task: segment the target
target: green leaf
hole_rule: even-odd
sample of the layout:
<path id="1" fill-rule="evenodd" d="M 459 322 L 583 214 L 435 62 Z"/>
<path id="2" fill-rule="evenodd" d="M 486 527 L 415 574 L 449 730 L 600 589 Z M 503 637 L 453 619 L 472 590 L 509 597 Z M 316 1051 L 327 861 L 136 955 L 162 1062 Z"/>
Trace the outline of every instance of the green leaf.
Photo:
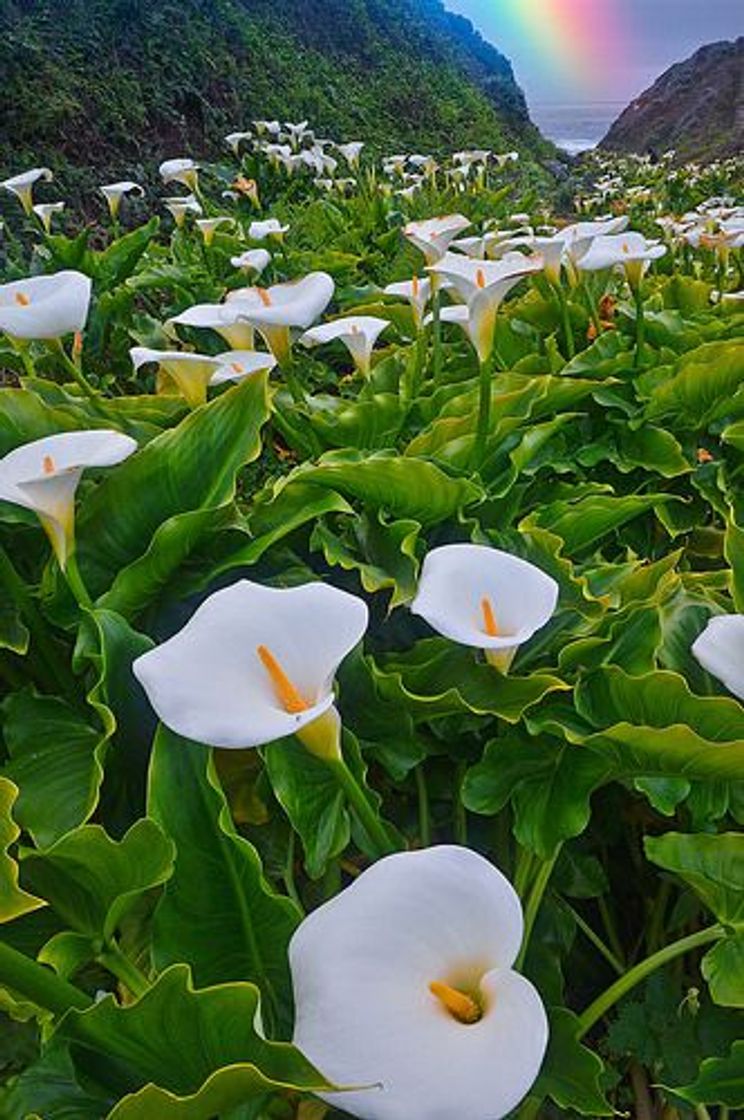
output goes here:
<path id="1" fill-rule="evenodd" d="M 79 559 L 86 584 L 93 595 L 98 597 L 127 566 L 142 557 L 160 526 L 176 515 L 220 506 L 233 499 L 237 471 L 260 454 L 260 431 L 269 414 L 266 375 L 255 375 L 223 393 L 216 399 L 191 413 L 178 427 L 159 436 L 112 472 L 83 502 L 78 517 L 77 536 Z M 176 530 L 166 536 L 162 548 L 150 549 L 144 571 L 140 569 L 140 581 L 151 578 L 159 588 L 175 563 L 180 563 L 184 555 Z M 193 546 L 192 524 L 186 521 L 186 528 Z M 143 600 L 151 593 L 151 587 L 144 588 Z M 127 599 L 131 599 L 132 589 L 127 587 Z"/>
<path id="2" fill-rule="evenodd" d="M 711 997 L 719 1006 L 744 1008 L 744 930 L 732 936 L 727 936 L 707 952 L 701 963 L 701 970 L 710 990 Z"/>
<path id="3" fill-rule="evenodd" d="M 672 1089 L 676 1095 L 693 1104 L 714 1105 L 737 1109 L 744 1108 L 744 1040 L 734 1042 L 730 1052 L 726 1057 L 711 1057 L 701 1063 L 697 1078 L 690 1084 Z"/>
<path id="4" fill-rule="evenodd" d="M 127 233 L 114 240 L 102 251 L 89 254 L 85 269 L 95 280 L 98 287 L 103 291 L 107 291 L 126 280 L 133 272 L 159 228 L 160 221 L 159 217 L 153 217 L 146 224 Z"/>
<path id="5" fill-rule="evenodd" d="M 104 736 L 87 722 L 79 712 L 57 697 L 36 695 L 28 689 L 8 696 L 3 705 L 4 734 L 10 757 L 4 772 L 21 790 L 15 812 L 18 820 L 40 846 L 51 845 L 66 833 L 88 820 L 95 809 L 103 776 L 102 760 Z"/>
<path id="6" fill-rule="evenodd" d="M 321 398 L 323 408 L 313 412 L 311 416 L 312 427 L 328 446 L 340 448 L 353 448 L 369 450 L 378 450 L 394 447 L 406 417 L 406 409 L 397 393 L 376 393 L 372 397 L 352 402 L 339 397 Z M 317 396 L 313 403 L 318 404 Z"/>
<path id="7" fill-rule="evenodd" d="M 578 1041 L 579 1019 L 571 1012 L 562 1008 L 553 1008 L 550 1012 L 550 1037 L 543 1069 L 531 1095 L 537 1097 L 548 1095 L 561 1110 L 573 1110 L 583 1115 L 593 1117 L 614 1115 L 601 1090 L 599 1082 L 605 1067 L 599 1057 Z"/>
<path id="8" fill-rule="evenodd" d="M 135 824 L 119 842 L 112 840 L 100 825 L 86 825 L 68 834 L 46 851 L 24 850 L 21 854 L 24 878 L 72 929 L 88 936 L 109 941 L 119 926 L 123 917 L 144 892 L 165 882 L 173 870 L 174 845 L 153 820 L 142 819 Z"/>
<path id="9" fill-rule="evenodd" d="M 722 924 L 744 928 L 744 834 L 728 833 L 715 835 L 668 833 L 659 837 L 647 837 L 644 842 L 647 857 L 657 865 L 680 876 L 696 893 L 705 905 Z"/>
<path id="10" fill-rule="evenodd" d="M 724 341 L 704 344 L 688 353 L 679 361 L 675 375 L 658 386 L 652 393 L 647 408 L 647 416 L 651 419 L 670 418 L 683 429 L 703 431 L 713 422 L 726 416 L 740 415 L 744 406 L 744 395 L 741 391 L 744 380 L 744 352 L 739 342 Z"/>
<path id="11" fill-rule="evenodd" d="M 4 1120 L 33 1120 L 33 1116 L 41 1117 L 45 1120 L 100 1120 L 110 1102 L 105 1099 L 97 1099 L 81 1089 L 76 1080 L 73 1065 L 66 1046 L 59 1045 L 46 1048 L 42 1056 L 28 1066 L 12 1083 L 6 1091 L 0 1090 L 0 1113 Z"/>
<path id="12" fill-rule="evenodd" d="M 60 1022 L 54 1037 L 74 1042 L 76 1063 L 105 1087 L 114 1079 L 132 1094 L 150 1084 L 179 1096 L 197 1095 L 213 1074 L 227 1066 L 254 1067 L 257 1077 L 265 1077 L 263 1092 L 274 1087 L 306 1091 L 327 1091 L 333 1088 L 292 1045 L 267 1041 L 255 1030 L 260 1003 L 259 989 L 244 981 L 194 990 L 188 965 L 178 964 L 168 969 L 138 1002 L 126 1007 L 118 1005 L 110 995 L 84 1012 L 71 1012 Z M 215 1113 L 187 1112 L 183 1115 L 208 1120 Z M 141 1110 L 123 1116 L 143 1116 Z"/>
<path id="13" fill-rule="evenodd" d="M 150 813 L 174 841 L 177 853 L 174 873 L 156 910 L 154 929 L 154 961 L 160 969 L 178 960 L 188 960 L 200 985 L 244 978 L 256 983 L 262 992 L 268 1018 L 286 1031 L 291 1013 L 291 989 L 286 948 L 300 918 L 292 901 L 275 893 L 265 878 L 258 854 L 253 846 L 236 832 L 207 747 L 184 740 L 161 726 L 156 736 L 150 771 L 149 794 Z"/>
<path id="14" fill-rule="evenodd" d="M 574 553 L 587 548 L 637 517 L 654 509 L 659 505 L 676 499 L 660 494 L 619 496 L 598 494 L 575 501 L 557 501 L 543 507 L 523 521 L 521 527 L 529 529 L 535 526 L 543 527 L 563 539 L 567 552 Z"/>
<path id="15" fill-rule="evenodd" d="M 44 902 L 18 887 L 18 864 L 9 854 L 9 848 L 18 838 L 20 831 L 11 814 L 18 792 L 17 787 L 8 779 L 0 776 L 0 923 L 7 922 L 43 906 Z"/>
<path id="16" fill-rule="evenodd" d="M 463 478 L 451 478 L 438 467 L 426 460 L 381 453 L 366 455 L 361 452 L 341 451 L 327 453 L 314 465 L 299 468 L 295 477 L 335 490 L 348 498 L 354 498 L 375 509 L 384 509 L 398 518 L 410 518 L 425 524 L 437 523 L 453 517 L 460 509 L 478 500 L 481 492 L 475 483 Z"/>
<path id="17" fill-rule="evenodd" d="M 376 517 L 363 515 L 350 519 L 345 537 L 336 533 L 324 522 L 316 522 L 311 539 L 311 548 L 322 550 L 326 562 L 333 567 L 358 571 L 363 589 L 370 594 L 390 589 L 389 610 L 414 598 L 416 591 L 416 578 L 419 564 L 416 555 L 416 543 L 421 527 L 417 521 L 401 520 L 387 523 L 379 510 Z"/>
<path id="18" fill-rule="evenodd" d="M 730 579 L 732 595 L 735 607 L 738 612 L 744 613 L 744 530 L 737 524 L 732 516 L 727 523 L 724 547 L 724 554 L 730 566 L 731 572 Z"/>

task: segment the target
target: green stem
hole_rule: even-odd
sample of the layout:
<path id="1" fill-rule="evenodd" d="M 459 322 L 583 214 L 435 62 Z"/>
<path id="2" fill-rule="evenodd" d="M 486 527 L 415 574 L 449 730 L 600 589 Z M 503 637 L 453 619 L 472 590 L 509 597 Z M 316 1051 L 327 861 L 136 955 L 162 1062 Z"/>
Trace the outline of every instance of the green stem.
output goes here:
<path id="1" fill-rule="evenodd" d="M 5 943 L 0 942 L 0 986 L 6 987 L 55 1015 L 60 1016 L 72 1009 L 85 1010 L 92 1005 L 92 1000 L 84 993 L 55 974 L 51 969 L 32 960 Z"/>
<path id="2" fill-rule="evenodd" d="M 111 942 L 97 957 L 98 961 L 122 983 L 135 998 L 141 998 L 149 989 L 149 984 L 147 979 L 132 961 L 126 956 L 115 942 Z"/>
<path id="3" fill-rule="evenodd" d="M 524 900 L 526 893 L 526 886 L 529 879 L 533 858 L 532 853 L 527 849 L 521 847 L 518 851 L 514 881 L 514 885 L 520 899 Z"/>
<path id="4" fill-rule="evenodd" d="M 616 981 L 589 1005 L 580 1017 L 580 1026 L 578 1038 L 582 1037 L 621 999 L 638 984 L 655 971 L 669 962 L 684 954 L 725 936 L 725 930 L 717 924 L 683 938 L 667 946 L 637 964 Z"/>
<path id="5" fill-rule="evenodd" d="M 571 916 L 581 931 L 611 966 L 618 976 L 623 976 L 626 967 L 592 928 L 572 906 L 565 899 L 559 898 L 560 904 Z"/>
<path id="6" fill-rule="evenodd" d="M 439 290 L 437 288 L 432 295 L 432 330 L 433 352 L 433 378 L 435 383 L 439 383 L 441 379 L 443 360 L 441 326 L 441 303 Z"/>
<path id="7" fill-rule="evenodd" d="M 560 307 L 567 357 L 569 361 L 575 356 L 575 348 L 573 332 L 568 301 L 562 287 L 558 284 L 557 290 Z"/>
<path id="8" fill-rule="evenodd" d="M 465 763 L 460 763 L 457 769 L 457 787 L 453 805 L 453 829 L 455 841 L 458 845 L 467 846 L 468 841 L 467 828 L 467 817 L 465 807 L 462 798 L 462 788 L 467 768 Z"/>
<path id="9" fill-rule="evenodd" d="M 378 857 L 395 852 L 396 847 L 388 835 L 386 829 L 370 804 L 363 789 L 343 758 L 329 760 L 328 762 L 355 813 L 356 817 L 377 850 Z"/>
<path id="10" fill-rule="evenodd" d="M 490 424 L 491 403 L 492 395 L 492 376 L 494 357 L 493 352 L 489 357 L 480 363 L 479 376 L 479 405 L 475 441 L 473 449 L 472 466 L 474 470 L 482 466 L 486 451 L 486 447 Z"/>
<path id="11" fill-rule="evenodd" d="M 515 966 L 518 970 L 524 961 L 541 903 L 560 850 L 560 845 L 551 859 L 543 860 L 534 878 L 531 891 L 525 909 L 523 937 L 519 955 Z"/>
<path id="12" fill-rule="evenodd" d="M 32 378 L 36 376 L 36 369 L 30 351 L 30 347 L 28 343 L 10 337 L 9 340 L 13 348 L 20 358 L 27 376 Z"/>
<path id="13" fill-rule="evenodd" d="M 695 1108 L 695 1115 L 697 1118 L 697 1120 L 711 1120 L 710 1114 L 707 1108 L 703 1105 L 697 1105 Z"/>
<path id="14" fill-rule="evenodd" d="M 290 829 L 287 847 L 287 853 L 283 875 L 283 879 L 288 895 L 298 908 L 304 915 L 304 908 L 296 886 L 294 871 L 296 848 L 296 834 Z"/>
<path id="15" fill-rule="evenodd" d="M 606 901 L 605 896 L 600 896 L 597 901 L 598 907 L 602 921 L 610 946 L 617 957 L 620 961 L 624 961 L 626 955 L 623 947 L 621 943 Z"/>
<path id="16" fill-rule="evenodd" d="M 516 1115 L 517 1120 L 535 1120 L 539 1113 L 542 1103 L 542 1098 L 534 1097 L 529 1096 L 524 1101 Z"/>
<path id="17" fill-rule="evenodd" d="M 640 285 L 633 293 L 636 311 L 636 347 L 634 365 L 636 369 L 640 368 L 642 363 L 645 343 L 645 318 L 643 298 Z"/>
<path id="18" fill-rule="evenodd" d="M 74 551 L 68 555 L 63 573 L 70 589 L 78 604 L 82 608 L 89 610 L 93 610 L 93 602 L 82 579 L 79 569 Z"/>
<path id="19" fill-rule="evenodd" d="M 429 799 L 423 761 L 414 770 L 418 799 L 419 830 L 421 842 L 424 847 L 430 846 L 432 838 Z"/>
<path id="20" fill-rule="evenodd" d="M 81 369 L 72 360 L 66 352 L 60 339 L 55 339 L 50 344 L 53 351 L 60 356 L 66 369 L 71 375 L 84 394 L 90 398 L 96 399 L 97 394 L 95 390 L 85 377 Z"/>

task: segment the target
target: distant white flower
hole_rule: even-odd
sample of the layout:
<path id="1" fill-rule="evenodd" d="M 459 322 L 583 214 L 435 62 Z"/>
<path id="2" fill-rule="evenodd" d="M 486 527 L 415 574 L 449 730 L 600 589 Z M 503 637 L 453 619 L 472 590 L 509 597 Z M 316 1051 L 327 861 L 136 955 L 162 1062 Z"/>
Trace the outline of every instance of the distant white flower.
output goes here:
<path id="1" fill-rule="evenodd" d="M 452 240 L 472 223 L 461 214 L 451 214 L 423 221 L 410 222 L 404 228 L 403 232 L 406 238 L 424 254 L 427 265 L 436 264 L 445 254 Z"/>
<path id="2" fill-rule="evenodd" d="M 54 215 L 62 213 L 67 205 L 63 200 L 56 202 L 35 204 L 32 208 L 34 213 L 38 218 L 47 234 L 51 232 L 51 222 Z"/>
<path id="3" fill-rule="evenodd" d="M 42 340 L 57 339 L 83 329 L 87 319 L 91 296 L 91 281 L 88 276 L 73 270 L 66 270 L 53 274 L 33 277 L 0 285 L 0 330 L 12 338 L 24 340 Z"/>
<path id="4" fill-rule="evenodd" d="M 233 350 L 219 354 L 216 359 L 220 364 L 220 368 L 211 376 L 210 385 L 222 384 L 228 381 L 238 382 L 260 372 L 272 370 L 276 365 L 276 358 L 271 354 L 250 350 Z"/>
<path id="5" fill-rule="evenodd" d="M 144 197 L 145 192 L 142 186 L 133 181 L 121 181 L 111 184 L 103 185 L 99 188 L 106 200 L 112 220 L 116 221 L 118 217 L 122 201 L 125 195 L 134 194 L 141 198 Z"/>
<path id="6" fill-rule="evenodd" d="M 12 503 L 35 512 L 49 538 L 60 565 L 64 570 L 74 547 L 74 505 L 75 493 L 84 469 L 118 464 L 137 449 L 134 439 L 115 431 L 102 429 L 65 432 L 42 438 L 18 447 L 0 460 L 0 500 Z"/>
<path id="7" fill-rule="evenodd" d="M 249 142 L 252 138 L 252 133 L 249 131 L 237 131 L 229 134 L 224 138 L 226 143 L 231 149 L 236 157 L 239 156 L 241 144 Z"/>
<path id="8" fill-rule="evenodd" d="M 31 215 L 33 204 L 33 188 L 38 181 L 51 181 L 54 176 L 50 168 L 41 168 L 34 168 L 0 182 L 0 186 L 14 194 L 20 201 L 27 215 Z"/>
<path id="9" fill-rule="evenodd" d="M 248 228 L 248 236 L 250 240 L 257 241 L 262 241 L 270 237 L 281 239 L 285 233 L 287 233 L 290 227 L 282 224 L 279 220 L 271 218 L 272 219 L 258 220 L 251 222 Z"/>
<path id="10" fill-rule="evenodd" d="M 266 249 L 260 248 L 245 251 L 239 255 L 231 258 L 231 263 L 234 267 L 239 269 L 248 274 L 252 273 L 257 276 L 261 274 L 271 261 L 271 255 Z"/>
<path id="11" fill-rule="evenodd" d="M 417 594 L 411 604 L 410 611 L 421 616 L 439 633 L 458 643 L 483 650 L 489 662 L 504 672 L 508 668 L 519 646 L 527 641 L 550 620 L 556 608 L 559 590 L 557 582 L 539 568 L 525 560 L 495 548 L 470 544 L 452 544 L 430 550 L 424 561 Z"/>
<path id="12" fill-rule="evenodd" d="M 364 1088 L 323 1096 L 328 1103 L 364 1120 L 501 1120 L 518 1105 L 538 1076 L 548 1041 L 548 1022 L 541 999 L 529 981 L 512 969 L 524 934 L 520 899 L 507 879 L 483 857 L 463 847 L 444 846 L 386 856 L 364 871 L 349 887 L 311 913 L 294 933 L 289 951 L 296 1010 L 294 1044 L 334 1083 Z"/>
<path id="13" fill-rule="evenodd" d="M 164 183 L 179 182 L 186 186 L 190 191 L 194 191 L 198 184 L 198 176 L 199 166 L 194 160 L 187 158 L 178 158 L 164 161 L 159 168 L 159 172 Z"/>
<path id="14" fill-rule="evenodd" d="M 386 294 L 400 297 L 408 301 L 412 309 L 417 330 L 421 328 L 426 307 L 431 295 L 431 282 L 429 278 L 420 279 L 414 276 L 411 280 L 389 284 L 383 289 Z"/>
<path id="15" fill-rule="evenodd" d="M 740 614 L 714 616 L 692 645 L 692 653 L 704 669 L 720 680 L 731 693 L 744 702 L 744 615 Z"/>
<path id="16" fill-rule="evenodd" d="M 336 149 L 342 156 L 351 168 L 357 168 L 359 164 L 361 153 L 365 145 L 360 141 L 337 144 Z"/>
<path id="17" fill-rule="evenodd" d="M 595 238 L 589 248 L 578 261 L 579 271 L 596 271 L 617 267 L 622 268 L 631 287 L 636 291 L 644 274 L 651 262 L 664 256 L 667 250 L 665 245 L 648 241 L 641 233 L 628 232 L 615 235 L 602 235 Z"/>
<path id="18" fill-rule="evenodd" d="M 375 343 L 382 332 L 390 325 L 388 321 L 379 317 L 358 315 L 338 319 L 314 327 L 305 332 L 300 339 L 301 343 L 308 347 L 324 344 L 337 340 L 343 343 L 348 350 L 358 371 L 365 377 L 369 376 L 372 351 Z"/>
<path id="19" fill-rule="evenodd" d="M 201 218 L 196 220 L 195 224 L 199 230 L 204 240 L 204 245 L 209 246 L 213 243 L 215 235 L 220 226 L 230 225 L 234 225 L 234 219 L 226 215 L 222 215 L 211 218 Z"/>
<path id="20" fill-rule="evenodd" d="M 181 229 L 184 225 L 187 214 L 202 215 L 202 208 L 195 196 L 191 195 L 180 197 L 172 197 L 164 199 L 163 203 L 173 217 L 177 227 Z"/>

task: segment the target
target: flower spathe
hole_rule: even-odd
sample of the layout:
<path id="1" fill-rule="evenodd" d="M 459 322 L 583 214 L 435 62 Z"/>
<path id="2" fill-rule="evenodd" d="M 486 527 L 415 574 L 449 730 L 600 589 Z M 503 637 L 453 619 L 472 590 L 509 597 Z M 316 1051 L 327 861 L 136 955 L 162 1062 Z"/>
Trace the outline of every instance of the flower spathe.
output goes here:
<path id="1" fill-rule="evenodd" d="M 0 460 L 0 499 L 33 511 L 38 517 L 49 538 L 60 565 L 64 570 L 74 547 L 74 505 L 75 493 L 84 469 L 117 465 L 138 448 L 135 439 L 113 430 L 101 429 L 65 432 L 41 438 L 16 448 Z"/>
<path id="2" fill-rule="evenodd" d="M 201 215 L 203 211 L 200 203 L 194 195 L 190 195 L 181 197 L 173 197 L 164 199 L 164 204 L 171 214 L 176 224 L 177 228 L 183 228 L 187 215 L 190 214 Z"/>
<path id="3" fill-rule="evenodd" d="M 339 664 L 361 639 L 368 623 L 368 609 L 361 599 L 323 583 L 311 583 L 288 589 L 278 589 L 243 580 L 208 597 L 181 631 L 134 662 L 133 670 L 161 721 L 178 734 L 201 743 L 227 748 L 257 747 L 294 734 L 316 753 L 334 751 L 340 756 L 338 716 L 334 707 L 333 680 Z"/>
<path id="4" fill-rule="evenodd" d="M 314 272 L 297 280 L 275 285 L 267 289 L 258 287 L 244 289 L 231 293 L 229 303 L 236 308 L 238 318 L 259 330 L 278 362 L 283 365 L 289 362 L 291 356 L 292 330 L 306 330 L 323 314 L 335 291 L 334 280 L 325 272 Z"/>
<path id="5" fill-rule="evenodd" d="M 258 276 L 264 271 L 271 261 L 271 255 L 268 250 L 261 248 L 257 248 L 245 251 L 237 256 L 231 257 L 230 263 L 235 267 L 248 274 L 252 273 Z"/>
<path id="6" fill-rule="evenodd" d="M 425 310 L 431 295 L 431 281 L 428 277 L 423 279 L 414 276 L 411 280 L 388 284 L 383 290 L 385 294 L 399 297 L 408 301 L 412 310 L 416 327 L 419 331 L 422 326 Z"/>
<path id="7" fill-rule="evenodd" d="M 83 329 L 87 319 L 91 295 L 91 279 L 87 276 L 75 270 L 65 270 L 57 273 L 15 281 L 0 286 L 0 330 L 12 338 L 20 340 L 44 340 L 57 339 Z"/>
<path id="8" fill-rule="evenodd" d="M 744 701 L 744 614 L 739 614 L 713 616 L 691 647 L 691 652 L 703 668 L 719 680 L 738 699 Z"/>
<path id="9" fill-rule="evenodd" d="M 33 187 L 40 181 L 51 181 L 54 177 L 51 169 L 44 167 L 31 169 L 0 182 L 0 186 L 12 193 L 18 198 L 26 214 L 30 216 L 33 206 Z"/>
<path id="10" fill-rule="evenodd" d="M 641 233 L 629 232 L 613 235 L 602 235 L 594 239 L 591 245 L 577 263 L 580 271 L 596 271 L 618 267 L 622 268 L 631 287 L 636 289 L 651 262 L 664 256 L 667 251 L 666 246 L 654 241 L 648 241 Z"/>
<path id="11" fill-rule="evenodd" d="M 158 365 L 158 373 L 156 387 L 158 393 L 168 394 L 175 391 L 185 398 L 190 407 L 195 408 L 205 403 L 207 396 L 207 389 L 214 375 L 222 368 L 223 364 L 218 358 L 188 351 L 163 351 L 142 347 L 132 347 L 130 351 L 130 357 L 136 372 L 144 365 L 151 363 Z"/>
<path id="12" fill-rule="evenodd" d="M 164 183 L 179 182 L 186 186 L 189 190 L 193 191 L 197 188 L 199 166 L 194 160 L 187 158 L 178 158 L 163 161 L 159 167 L 159 172 Z"/>
<path id="13" fill-rule="evenodd" d="M 262 241 L 270 237 L 281 239 L 285 233 L 289 231 L 289 226 L 283 224 L 276 219 L 267 219 L 252 221 L 248 228 L 248 238 L 255 241 Z"/>
<path id="14" fill-rule="evenodd" d="M 238 382 L 260 372 L 272 370 L 276 365 L 276 359 L 272 354 L 249 350 L 233 350 L 219 354 L 216 359 L 220 364 L 220 368 L 214 372 L 210 380 L 210 385 L 218 385 L 229 381 Z"/>
<path id="15" fill-rule="evenodd" d="M 33 204 L 32 210 L 40 222 L 47 234 L 51 232 L 51 223 L 54 215 L 62 213 L 67 205 L 64 201 L 57 201 L 57 202 Z"/>
<path id="16" fill-rule="evenodd" d="M 495 548 L 467 543 L 447 545 L 433 549 L 425 557 L 418 589 L 410 609 L 425 619 L 434 630 L 457 643 L 483 650 L 489 662 L 499 669 L 506 670 L 520 645 L 527 641 L 551 619 L 557 604 L 559 588 L 554 579 L 526 560 Z"/>
<path id="17" fill-rule="evenodd" d="M 548 1040 L 547 1018 L 540 997 L 530 982 L 513 969 L 524 927 L 519 899 L 509 881 L 483 857 L 463 847 L 445 846 L 387 856 L 363 872 L 346 890 L 307 916 L 293 936 L 289 951 L 296 1007 L 294 1043 L 326 1076 L 337 1084 L 370 1087 L 323 1097 L 331 1104 L 364 1120 L 501 1120 L 523 1099 L 539 1073 Z"/>
<path id="18" fill-rule="evenodd" d="M 369 375 L 372 350 L 380 334 L 390 325 L 388 321 L 379 317 L 359 315 L 342 318 L 312 328 L 304 333 L 300 340 L 307 347 L 325 344 L 337 340 L 346 346 L 359 372 L 365 377 Z"/>
<path id="19" fill-rule="evenodd" d="M 240 307 L 237 300 L 229 300 L 223 304 L 197 304 L 166 321 L 166 329 L 176 325 L 215 330 L 227 343 L 232 349 L 241 350 L 252 350 L 254 345 L 254 328 L 242 320 Z"/>
<path id="20" fill-rule="evenodd" d="M 104 196 L 108 206 L 111 217 L 115 221 L 118 217 L 122 201 L 125 195 L 134 194 L 140 197 L 144 197 L 145 192 L 142 186 L 133 181 L 126 180 L 110 184 L 102 185 L 99 189 Z"/>
<path id="21" fill-rule="evenodd" d="M 443 257 L 453 239 L 470 226 L 471 222 L 461 214 L 452 214 L 421 221 L 409 222 L 404 228 L 403 232 L 406 238 L 422 252 L 426 260 L 427 265 L 433 265 Z"/>

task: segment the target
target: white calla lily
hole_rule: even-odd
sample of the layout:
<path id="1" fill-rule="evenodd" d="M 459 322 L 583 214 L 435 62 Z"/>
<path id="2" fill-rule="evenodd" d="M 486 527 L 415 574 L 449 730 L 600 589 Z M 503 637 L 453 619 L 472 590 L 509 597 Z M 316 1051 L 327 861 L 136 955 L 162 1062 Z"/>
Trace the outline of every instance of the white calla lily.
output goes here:
<path id="1" fill-rule="evenodd" d="M 172 182 L 178 182 L 184 184 L 191 192 L 197 189 L 199 165 L 193 160 L 188 158 L 177 158 L 163 161 L 159 167 L 159 172 L 164 184 Z"/>
<path id="2" fill-rule="evenodd" d="M 271 261 L 271 254 L 265 249 L 259 248 L 244 251 L 239 255 L 231 258 L 231 264 L 235 267 L 248 274 L 254 273 L 257 277 L 264 271 Z"/>
<path id="3" fill-rule="evenodd" d="M 628 232 L 615 235 L 602 235 L 595 238 L 589 248 L 578 261 L 579 271 L 598 271 L 621 266 L 631 287 L 637 289 L 645 272 L 652 261 L 662 258 L 667 252 L 666 246 L 658 243 L 649 241 L 640 233 Z"/>
<path id="4" fill-rule="evenodd" d="M 33 206 L 33 187 L 40 181 L 53 181 L 53 172 L 48 168 L 43 167 L 31 169 L 0 182 L 0 187 L 4 188 L 16 196 L 21 203 L 26 214 L 30 216 Z"/>
<path id="5" fill-rule="evenodd" d="M 254 350 L 255 329 L 240 318 L 239 301 L 229 299 L 225 304 L 199 304 L 189 308 L 168 320 L 165 324 L 166 331 L 176 325 L 215 330 L 234 350 Z"/>
<path id="6" fill-rule="evenodd" d="M 324 312 L 333 295 L 335 288 L 332 278 L 325 272 L 314 272 L 298 280 L 275 285 L 267 289 L 259 288 L 249 288 L 231 294 L 229 305 L 237 308 L 239 318 L 258 329 L 281 365 L 287 365 L 291 359 L 292 330 L 307 330 Z"/>
<path id="7" fill-rule="evenodd" d="M 158 372 L 156 386 L 158 393 L 179 393 L 187 402 L 192 409 L 204 404 L 207 398 L 207 389 L 215 374 L 221 370 L 224 364 L 217 358 L 192 352 L 172 351 L 163 351 L 142 347 L 132 347 L 129 352 L 135 371 L 139 370 L 141 366 L 152 363 L 158 365 Z"/>
<path id="8" fill-rule="evenodd" d="M 389 321 L 378 317 L 358 315 L 346 317 L 313 327 L 301 336 L 300 342 L 307 347 L 317 346 L 338 340 L 346 346 L 358 371 L 365 377 L 369 376 L 372 352 L 379 335 L 390 325 Z"/>
<path id="9" fill-rule="evenodd" d="M 217 231 L 221 226 L 227 225 L 234 226 L 234 219 L 227 215 L 223 215 L 210 218 L 200 218 L 196 220 L 195 224 L 202 236 L 206 246 L 210 246 L 213 242 Z"/>
<path id="10" fill-rule="evenodd" d="M 164 199 L 163 203 L 171 214 L 176 224 L 179 229 L 183 227 L 188 214 L 201 215 L 203 211 L 200 203 L 194 195 L 190 195 L 181 197 L 172 197 Z"/>
<path id="11" fill-rule="evenodd" d="M 588 250 L 596 237 L 611 235 L 624 232 L 629 224 L 629 219 L 626 215 L 621 217 L 575 223 L 565 227 L 560 230 L 557 237 L 564 242 L 566 258 L 571 265 L 577 266 L 582 257 Z"/>
<path id="12" fill-rule="evenodd" d="M 431 280 L 427 278 L 421 279 L 414 276 L 412 280 L 388 284 L 383 290 L 385 294 L 397 296 L 408 301 L 412 309 L 416 326 L 419 331 L 422 325 L 426 307 L 431 296 L 432 291 Z"/>
<path id="13" fill-rule="evenodd" d="M 133 181 L 126 180 L 110 184 L 102 185 L 99 189 L 105 198 L 113 221 L 117 221 L 123 198 L 129 194 L 134 194 L 141 198 L 145 195 L 144 187 Z"/>
<path id="14" fill-rule="evenodd" d="M 333 680 L 340 662 L 360 642 L 368 623 L 367 606 L 361 599 L 323 583 L 312 583 L 288 589 L 275 589 L 244 580 L 209 596 L 181 631 L 134 662 L 133 670 L 160 719 L 179 735 L 202 743 L 227 748 L 257 747 L 295 733 L 310 750 L 340 753 L 338 741 L 339 720 L 334 705 Z"/>
<path id="15" fill-rule="evenodd" d="M 489 663 L 506 672 L 518 649 L 551 619 L 557 605 L 559 588 L 555 580 L 536 566 L 521 558 L 491 547 L 471 544 L 452 544 L 430 550 L 424 561 L 417 594 L 409 607 L 412 612 L 422 617 L 440 634 L 460 644 L 483 650 Z"/>
<path id="16" fill-rule="evenodd" d="M 427 265 L 432 265 L 439 261 L 446 253 L 450 244 L 457 236 L 471 225 L 470 220 L 460 214 L 451 214 L 423 221 L 410 222 L 404 227 L 403 232 L 406 238 L 422 252 L 426 260 Z"/>
<path id="17" fill-rule="evenodd" d="M 237 131 L 229 134 L 224 138 L 225 142 L 231 149 L 236 157 L 239 157 L 241 144 L 251 142 L 253 135 L 250 131 Z"/>
<path id="18" fill-rule="evenodd" d="M 87 276 L 72 269 L 48 275 L 39 276 L 0 285 L 0 330 L 16 340 L 54 340 L 83 329 L 87 319 L 91 295 L 91 279 Z"/>
<path id="19" fill-rule="evenodd" d="M 744 701 L 744 615 L 740 614 L 713 616 L 691 647 L 691 652 L 704 669 L 718 679 L 737 698 Z"/>
<path id="20" fill-rule="evenodd" d="M 248 239 L 255 241 L 262 241 L 270 237 L 273 237 L 279 240 L 288 232 L 290 227 L 282 224 L 279 220 L 271 218 L 269 219 L 252 221 L 248 228 Z"/>
<path id="21" fill-rule="evenodd" d="M 103 429 L 65 432 L 42 438 L 18 447 L 0 460 L 0 499 L 31 510 L 37 515 L 49 538 L 61 568 L 68 569 L 74 548 L 74 505 L 75 493 L 84 469 L 116 465 L 137 450 L 136 441 L 116 431 Z"/>
<path id="22" fill-rule="evenodd" d="M 336 149 L 344 159 L 350 168 L 357 168 L 359 164 L 361 153 L 365 145 L 362 141 L 355 141 L 336 145 Z"/>
<path id="23" fill-rule="evenodd" d="M 216 360 L 220 362 L 220 368 L 211 376 L 210 385 L 216 385 L 230 381 L 239 382 L 256 373 L 272 370 L 276 365 L 276 359 L 273 355 L 252 350 L 231 350 L 218 355 Z"/>
<path id="24" fill-rule="evenodd" d="M 463 847 L 445 846 L 387 856 L 363 872 L 348 888 L 309 915 L 294 934 L 289 951 L 296 1007 L 294 1043 L 329 1079 L 338 1084 L 370 1087 L 323 1096 L 329 1103 L 364 1120 L 501 1120 L 520 1102 L 537 1078 L 547 1045 L 548 1025 L 543 1003 L 533 985 L 513 969 L 523 935 L 523 918 L 518 896 L 506 878 L 482 856 Z"/>
<path id="25" fill-rule="evenodd" d="M 54 215 L 62 213 L 66 207 L 65 201 L 57 201 L 57 202 L 33 204 L 32 210 L 41 223 L 42 226 L 47 234 L 51 232 L 51 223 Z"/>

